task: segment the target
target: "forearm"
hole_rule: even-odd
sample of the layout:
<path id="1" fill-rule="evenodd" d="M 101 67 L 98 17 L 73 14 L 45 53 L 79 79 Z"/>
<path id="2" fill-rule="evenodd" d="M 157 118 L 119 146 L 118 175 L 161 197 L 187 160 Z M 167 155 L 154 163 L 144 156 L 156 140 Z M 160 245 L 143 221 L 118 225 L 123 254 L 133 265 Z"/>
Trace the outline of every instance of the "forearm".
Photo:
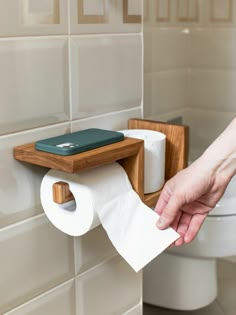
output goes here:
<path id="1" fill-rule="evenodd" d="M 208 148 L 203 154 L 200 159 L 205 162 L 204 163 L 206 167 L 212 169 L 216 176 L 220 176 L 223 180 L 228 181 L 236 174 L 236 117 L 233 120 L 224 131 Z"/>

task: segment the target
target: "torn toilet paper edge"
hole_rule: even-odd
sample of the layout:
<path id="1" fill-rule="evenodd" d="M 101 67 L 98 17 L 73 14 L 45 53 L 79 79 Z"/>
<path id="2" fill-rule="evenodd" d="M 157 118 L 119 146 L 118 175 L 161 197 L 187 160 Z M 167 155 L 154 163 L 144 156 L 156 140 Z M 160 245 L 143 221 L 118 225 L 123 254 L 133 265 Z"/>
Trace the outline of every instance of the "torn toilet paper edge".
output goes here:
<path id="1" fill-rule="evenodd" d="M 170 245 L 181 236 L 171 228 L 168 228 L 164 230 L 160 230 L 156 227 L 156 223 L 159 217 L 159 215 L 147 206 L 140 202 L 139 197 L 132 189 L 120 198 L 114 199 L 107 203 L 98 213 L 99 218 L 111 241 L 118 252 L 137 273 L 140 270 L 165 250 Z M 135 214 L 135 217 L 130 213 L 130 219 L 126 217 L 131 208 Z M 125 218 L 123 224 L 117 222 L 122 222 L 122 217 Z M 115 209 L 116 210 L 111 212 L 111 209 Z"/>

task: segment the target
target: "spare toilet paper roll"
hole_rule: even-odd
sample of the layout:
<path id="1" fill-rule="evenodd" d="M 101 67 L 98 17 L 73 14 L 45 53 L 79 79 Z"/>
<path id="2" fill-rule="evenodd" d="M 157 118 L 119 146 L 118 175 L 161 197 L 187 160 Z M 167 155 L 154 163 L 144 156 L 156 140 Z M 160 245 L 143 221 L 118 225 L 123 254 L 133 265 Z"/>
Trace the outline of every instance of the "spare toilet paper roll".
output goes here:
<path id="1" fill-rule="evenodd" d="M 180 236 L 170 228 L 162 231 L 157 229 L 155 224 L 159 216 L 152 210 L 142 203 L 139 197 L 133 190 L 126 173 L 122 167 L 117 163 L 113 163 L 76 174 L 70 174 L 54 170 L 50 170 L 43 178 L 40 191 L 42 205 L 47 216 L 52 223 L 59 229 L 65 233 L 74 236 L 82 235 L 97 226 L 101 222 L 111 241 L 122 257 L 132 266 L 135 271 L 138 271 L 153 259 Z M 52 185 L 59 181 L 64 181 L 68 183 L 71 192 L 73 193 L 75 200 L 62 205 L 57 204 L 53 202 L 52 189 Z"/>
<path id="2" fill-rule="evenodd" d="M 155 131 L 151 130 L 137 129 L 131 129 L 127 130 L 121 130 L 121 132 L 127 137 L 135 138 L 144 140 L 144 152 L 145 156 L 144 163 L 144 194 L 151 193 L 157 191 L 161 189 L 164 183 L 165 175 L 165 150 L 166 136 L 162 133 Z"/>

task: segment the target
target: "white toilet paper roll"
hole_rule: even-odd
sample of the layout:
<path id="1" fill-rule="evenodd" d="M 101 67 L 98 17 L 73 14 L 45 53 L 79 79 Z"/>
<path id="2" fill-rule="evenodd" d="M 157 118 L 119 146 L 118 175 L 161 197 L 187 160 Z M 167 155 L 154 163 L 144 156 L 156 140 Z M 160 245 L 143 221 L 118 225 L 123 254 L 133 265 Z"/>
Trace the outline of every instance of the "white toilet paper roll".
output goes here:
<path id="1" fill-rule="evenodd" d="M 130 129 L 126 130 L 121 130 L 121 132 L 127 137 L 135 138 L 144 140 L 144 152 L 145 156 L 144 163 L 144 193 L 146 194 L 151 193 L 157 191 L 161 189 L 164 183 L 165 175 L 165 152 L 166 136 L 162 133 L 155 131 L 151 130 L 137 129 Z"/>
<path id="2" fill-rule="evenodd" d="M 137 271 L 142 268 L 180 236 L 172 229 L 167 229 L 163 231 L 158 230 L 155 225 L 158 218 L 157 214 L 141 202 L 140 198 L 133 190 L 126 173 L 122 167 L 117 163 L 113 163 L 76 174 L 70 174 L 54 170 L 50 170 L 44 177 L 41 186 L 41 201 L 45 212 L 50 221 L 59 229 L 67 234 L 74 236 L 82 235 L 98 225 L 101 222 L 114 246 L 123 258 Z M 63 205 L 54 203 L 52 193 L 52 187 L 54 183 L 59 181 L 64 181 L 68 183 L 70 190 L 74 195 L 75 201 L 69 202 Z"/>

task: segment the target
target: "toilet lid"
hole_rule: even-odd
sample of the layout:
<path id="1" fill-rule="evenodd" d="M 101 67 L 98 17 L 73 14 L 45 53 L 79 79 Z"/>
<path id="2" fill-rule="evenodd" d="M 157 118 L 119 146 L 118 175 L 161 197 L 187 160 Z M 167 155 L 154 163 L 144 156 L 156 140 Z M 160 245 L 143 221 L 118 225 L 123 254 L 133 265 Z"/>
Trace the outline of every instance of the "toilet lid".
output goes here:
<path id="1" fill-rule="evenodd" d="M 219 216 L 236 215 L 236 176 L 234 176 L 230 182 L 223 196 L 219 201 L 216 206 L 209 214 L 209 216 Z"/>

